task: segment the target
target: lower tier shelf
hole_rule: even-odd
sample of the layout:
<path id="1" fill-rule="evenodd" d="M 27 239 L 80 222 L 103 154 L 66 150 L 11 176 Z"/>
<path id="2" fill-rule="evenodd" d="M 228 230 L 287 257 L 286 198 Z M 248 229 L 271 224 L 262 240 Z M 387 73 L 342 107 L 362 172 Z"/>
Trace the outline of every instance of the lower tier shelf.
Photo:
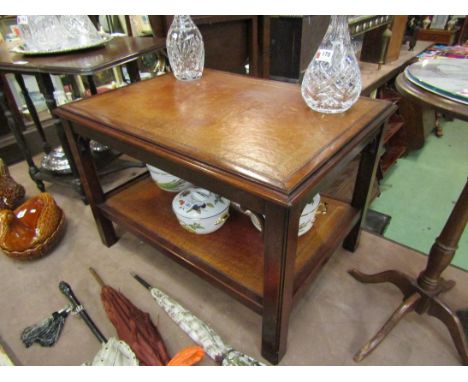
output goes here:
<path id="1" fill-rule="evenodd" d="M 150 244 L 196 273 L 225 290 L 251 308 L 261 314 L 263 307 L 263 258 L 264 246 L 262 233 L 256 230 L 248 217 L 232 209 L 229 218 L 222 228 L 215 232 L 207 235 L 196 235 L 185 230 L 180 226 L 171 206 L 175 194 L 160 190 L 149 176 L 145 175 L 107 195 L 106 201 L 98 207 L 105 216 Z M 333 253 L 358 219 L 358 211 L 348 204 L 326 197 L 321 198 L 327 205 L 327 214 L 318 216 L 312 229 L 298 239 L 298 246 L 296 255 L 294 293 L 298 294 L 304 286 Z"/>

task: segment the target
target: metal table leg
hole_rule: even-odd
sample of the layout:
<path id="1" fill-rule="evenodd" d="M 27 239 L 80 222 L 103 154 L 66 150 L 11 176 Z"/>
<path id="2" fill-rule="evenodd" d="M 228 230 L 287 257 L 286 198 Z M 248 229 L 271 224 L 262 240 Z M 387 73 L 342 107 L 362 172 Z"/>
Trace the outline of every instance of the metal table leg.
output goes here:
<path id="1" fill-rule="evenodd" d="M 22 74 L 16 72 L 15 78 L 21 90 L 26 103 L 27 107 L 32 118 L 35 126 L 43 142 L 43 149 L 45 153 L 49 153 L 51 151 L 51 147 L 47 141 L 44 130 L 38 115 L 34 104 L 31 99 L 29 92 L 25 84 Z"/>
<path id="2" fill-rule="evenodd" d="M 20 125 L 21 121 L 15 120 L 13 113 L 11 112 L 6 99 L 4 91 L 9 91 L 6 87 L 7 85 L 3 76 L 0 76 L 0 107 L 6 118 L 8 126 L 15 138 L 20 149 L 24 156 L 29 168 L 29 173 L 32 179 L 36 184 L 40 191 L 44 192 L 45 188 L 44 183 L 40 180 L 39 175 L 40 172 L 33 160 L 25 139 L 21 130 Z"/>
<path id="3" fill-rule="evenodd" d="M 80 195 L 82 197 L 84 197 L 84 193 L 82 187 L 76 165 L 73 159 L 70 148 L 63 129 L 61 122 L 58 118 L 53 118 L 53 123 L 57 133 L 60 142 L 66 157 L 67 157 L 74 180 L 73 180 L 72 184 L 75 189 Z M 37 77 L 39 87 L 45 98 L 48 108 L 51 113 L 57 107 L 56 102 L 53 95 L 54 87 L 50 75 L 46 74 L 38 74 Z"/>

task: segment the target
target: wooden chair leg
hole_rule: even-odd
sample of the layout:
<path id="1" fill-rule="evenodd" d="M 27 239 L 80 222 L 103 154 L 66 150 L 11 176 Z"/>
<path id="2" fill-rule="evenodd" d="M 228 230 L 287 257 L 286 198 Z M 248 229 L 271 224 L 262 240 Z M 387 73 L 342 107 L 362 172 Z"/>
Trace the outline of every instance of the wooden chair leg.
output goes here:
<path id="1" fill-rule="evenodd" d="M 418 293 L 413 293 L 411 296 L 404 300 L 398 308 L 391 316 L 377 334 L 357 352 L 353 359 L 357 362 L 361 361 L 371 353 L 385 338 L 390 332 L 406 314 L 412 312 L 415 308 L 421 297 Z"/>

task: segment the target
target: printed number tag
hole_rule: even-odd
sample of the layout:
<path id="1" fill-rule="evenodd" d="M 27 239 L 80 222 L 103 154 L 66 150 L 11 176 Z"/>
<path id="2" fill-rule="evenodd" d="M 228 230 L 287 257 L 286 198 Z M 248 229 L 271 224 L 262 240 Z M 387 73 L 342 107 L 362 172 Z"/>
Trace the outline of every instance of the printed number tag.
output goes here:
<path id="1" fill-rule="evenodd" d="M 316 56 L 316 60 L 319 61 L 331 62 L 331 61 L 333 54 L 333 50 L 323 49 L 319 49 L 317 52 Z"/>
<path id="2" fill-rule="evenodd" d="M 18 16 L 17 19 L 18 24 L 28 24 L 28 16 L 22 15 L 23 16 Z"/>

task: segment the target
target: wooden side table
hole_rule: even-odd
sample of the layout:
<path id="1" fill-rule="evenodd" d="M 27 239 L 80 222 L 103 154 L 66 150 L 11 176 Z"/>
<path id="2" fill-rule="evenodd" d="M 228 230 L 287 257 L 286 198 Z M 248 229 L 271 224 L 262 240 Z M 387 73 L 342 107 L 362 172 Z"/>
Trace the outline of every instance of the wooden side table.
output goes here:
<path id="1" fill-rule="evenodd" d="M 137 83 L 87 99 L 59 107 L 55 112 L 62 120 L 103 243 L 110 247 L 117 239 L 112 222 L 123 227 L 262 315 L 262 355 L 271 362 L 278 363 L 286 351 L 288 320 L 291 308 L 340 244 L 353 251 L 358 245 L 361 224 L 366 212 L 370 188 L 375 175 L 377 155 L 384 124 L 395 108 L 391 103 L 362 98 L 346 113 L 330 115 L 316 113 L 306 106 L 297 85 L 259 79 L 206 69 L 201 80 L 188 82 L 178 81 L 170 74 Z M 238 203 L 243 207 L 266 217 L 263 234 L 256 230 L 247 216 L 232 209 L 230 217 L 221 229 L 209 235 L 197 235 L 184 230 L 179 224 L 171 208 L 172 194 L 160 190 L 146 174 L 108 193 L 103 193 L 86 142 L 94 139 Z M 319 192 L 359 153 L 362 154 L 352 202 L 348 203 L 321 195 L 328 206 L 327 214 L 319 217 L 311 231 L 298 238 L 299 217 L 306 203 Z"/>
<path id="2" fill-rule="evenodd" d="M 50 151 L 41 123 L 22 77 L 25 74 L 34 75 L 43 94 L 48 108 L 51 113 L 57 106 L 53 93 L 55 89 L 50 75 L 86 76 L 90 84 L 91 94 L 98 93 L 92 76 L 99 72 L 120 65 L 127 65 L 128 72 L 132 82 L 139 80 L 138 66 L 136 60 L 143 55 L 166 47 L 164 39 L 147 37 L 142 38 L 134 37 L 115 37 L 103 47 L 60 55 L 28 56 L 11 53 L 5 43 L 0 43 L 0 73 L 3 75 L 7 73 L 13 73 L 19 85 L 35 125 L 38 130 L 43 141 L 44 153 Z M 18 142 L 22 142 L 19 146 L 29 165 L 31 177 L 41 191 L 45 191 L 44 180 L 70 185 L 82 195 L 83 193 L 78 173 L 60 122 L 57 118 L 54 123 L 58 137 L 71 168 L 72 176 L 55 175 L 41 169 L 35 165 L 29 149 L 25 149 L 26 141 L 22 135 L 22 130 L 18 124 L 9 124 L 11 129 L 15 129 L 14 134 Z M 102 159 L 108 163 L 109 155 Z M 1 109 L 7 110 L 6 103 Z"/>
<path id="3" fill-rule="evenodd" d="M 427 314 L 436 318 L 443 322 L 449 331 L 463 364 L 468 366 L 468 347 L 466 338 L 460 321 L 456 314 L 438 297 L 455 286 L 455 282 L 444 280 L 441 276 L 443 272 L 450 264 L 455 254 L 459 240 L 468 222 L 468 183 L 467 181 L 441 233 L 434 243 L 429 253 L 427 265 L 416 280 L 401 272 L 394 270 L 390 270 L 374 275 L 367 275 L 356 270 L 350 270 L 351 275 L 359 281 L 366 283 L 378 283 L 389 282 L 398 287 L 404 295 L 404 300 L 377 334 L 367 343 L 360 350 L 355 356 L 355 361 L 360 361 L 366 357 L 374 350 L 405 315 L 414 311 L 420 314 Z M 409 81 L 403 72 L 396 78 L 396 86 L 399 92 L 410 101 L 468 122 L 468 106 L 427 91 Z"/>

